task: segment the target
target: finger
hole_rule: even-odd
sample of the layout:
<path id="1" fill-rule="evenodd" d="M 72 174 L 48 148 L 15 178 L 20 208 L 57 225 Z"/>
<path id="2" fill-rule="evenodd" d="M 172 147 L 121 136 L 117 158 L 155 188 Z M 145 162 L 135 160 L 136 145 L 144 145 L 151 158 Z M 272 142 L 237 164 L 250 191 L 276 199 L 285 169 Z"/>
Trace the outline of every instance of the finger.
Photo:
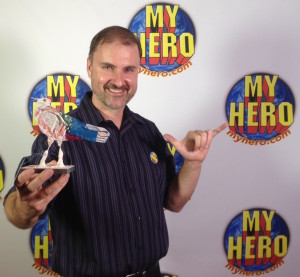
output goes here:
<path id="1" fill-rule="evenodd" d="M 70 176 L 70 174 L 65 174 L 63 175 L 62 175 L 55 181 L 49 185 L 45 187 L 39 191 L 39 196 L 41 199 L 45 199 L 48 203 L 49 202 L 64 188 L 68 181 Z"/>
<path id="2" fill-rule="evenodd" d="M 208 130 L 207 132 L 206 130 L 207 136 L 207 142 L 205 146 L 205 149 L 208 149 L 209 148 L 213 138 L 213 131 L 212 130 Z"/>
<path id="3" fill-rule="evenodd" d="M 194 149 L 192 150 L 196 150 L 200 149 L 201 151 L 206 147 L 208 139 L 208 135 L 207 131 L 196 130 L 189 132 L 192 136 L 190 137 L 193 139 L 194 145 Z"/>
<path id="4" fill-rule="evenodd" d="M 200 150 L 202 150 L 206 147 L 208 139 L 208 133 L 207 131 L 203 131 L 202 133 L 201 131 L 200 140 Z"/>
<path id="5" fill-rule="evenodd" d="M 198 130 L 194 130 L 195 133 L 201 136 L 203 132 L 204 131 Z"/>
<path id="6" fill-rule="evenodd" d="M 201 145 L 202 131 L 196 130 L 192 133 L 195 133 L 194 140 L 195 145 L 195 149 L 200 149 Z"/>
<path id="7" fill-rule="evenodd" d="M 55 197 L 62 189 L 63 189 L 68 182 L 70 177 L 70 174 L 65 174 L 63 175 L 57 180 L 52 193 Z"/>
<path id="8" fill-rule="evenodd" d="M 51 162 L 47 163 L 47 166 L 53 166 L 57 165 L 57 161 L 53 160 Z"/>
<path id="9" fill-rule="evenodd" d="M 215 136 L 224 130 L 228 125 L 228 123 L 224 123 L 218 127 L 217 128 L 213 130 L 213 138 Z"/>
<path id="10" fill-rule="evenodd" d="M 32 167 L 31 169 L 27 169 L 20 173 L 17 178 L 16 182 L 16 186 L 19 187 L 23 186 L 25 184 L 30 180 L 35 173 L 34 169 Z"/>
<path id="11" fill-rule="evenodd" d="M 182 148 L 181 142 L 179 141 L 171 135 L 169 134 L 165 134 L 164 137 L 169 143 L 173 145 L 178 152 L 180 152 Z"/>
<path id="12" fill-rule="evenodd" d="M 164 134 L 164 138 L 169 142 L 174 145 L 174 142 L 175 144 L 177 140 L 171 135 L 169 134 Z"/>
<path id="13" fill-rule="evenodd" d="M 27 186 L 27 188 L 28 190 L 33 192 L 34 191 L 41 189 L 43 184 L 50 178 L 53 176 L 54 172 L 52 169 L 47 169 L 43 171 L 40 174 L 36 174 L 36 177 L 32 180 L 31 181 Z"/>

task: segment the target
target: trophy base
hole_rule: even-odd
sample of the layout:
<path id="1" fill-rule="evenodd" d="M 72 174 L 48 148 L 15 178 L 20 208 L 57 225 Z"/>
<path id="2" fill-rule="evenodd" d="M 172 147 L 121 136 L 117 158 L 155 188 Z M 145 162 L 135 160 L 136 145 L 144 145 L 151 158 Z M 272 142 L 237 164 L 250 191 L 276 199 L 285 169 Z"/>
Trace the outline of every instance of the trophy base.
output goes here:
<path id="1" fill-rule="evenodd" d="M 32 165 L 28 165 L 30 166 L 21 167 L 20 171 L 22 172 L 23 171 L 27 169 L 33 168 L 37 174 L 38 173 L 39 173 L 46 169 L 52 169 L 54 172 L 54 174 L 64 174 L 69 173 L 75 170 L 75 166 L 73 165 L 55 166 L 48 166 Z"/>

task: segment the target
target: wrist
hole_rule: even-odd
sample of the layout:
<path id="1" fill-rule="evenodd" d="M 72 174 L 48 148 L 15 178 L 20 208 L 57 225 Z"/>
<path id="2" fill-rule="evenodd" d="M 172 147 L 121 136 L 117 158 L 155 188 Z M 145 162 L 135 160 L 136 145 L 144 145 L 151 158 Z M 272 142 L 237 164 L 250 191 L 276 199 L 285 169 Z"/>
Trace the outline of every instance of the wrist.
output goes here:
<path id="1" fill-rule="evenodd" d="M 189 168 L 189 170 L 197 170 L 197 171 L 201 169 L 203 162 L 203 161 L 188 160 L 184 160 L 184 162 L 183 166 L 187 168 Z"/>
<path id="2" fill-rule="evenodd" d="M 14 207 L 15 205 L 14 213 L 14 217 L 18 223 L 17 224 L 19 228 L 24 229 L 30 228 L 34 226 L 37 222 L 39 220 L 39 216 L 37 212 L 22 201 L 19 196 L 17 198 L 16 196 Z"/>

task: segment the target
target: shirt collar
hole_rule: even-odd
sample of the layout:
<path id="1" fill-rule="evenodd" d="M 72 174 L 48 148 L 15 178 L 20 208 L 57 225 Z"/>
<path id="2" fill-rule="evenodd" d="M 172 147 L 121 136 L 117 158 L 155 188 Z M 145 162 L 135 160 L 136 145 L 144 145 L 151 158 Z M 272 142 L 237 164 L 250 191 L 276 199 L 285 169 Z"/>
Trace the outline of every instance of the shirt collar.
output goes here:
<path id="1" fill-rule="evenodd" d="M 98 126 L 104 121 L 105 121 L 103 117 L 93 104 L 92 101 L 92 91 L 88 91 L 84 96 L 81 101 L 79 106 L 78 109 L 80 113 L 81 119 L 82 121 L 89 124 Z"/>
<path id="2" fill-rule="evenodd" d="M 105 122 L 107 122 L 103 117 L 96 107 L 93 105 L 92 100 L 92 91 L 88 91 L 84 96 L 78 108 L 81 114 L 82 118 L 82 120 L 86 123 L 88 123 L 94 125 L 99 126 Z M 122 126 L 126 122 L 126 126 L 130 121 L 131 124 L 136 123 L 144 123 L 141 117 L 137 114 L 131 111 L 127 105 L 126 106 L 124 110 Z"/>

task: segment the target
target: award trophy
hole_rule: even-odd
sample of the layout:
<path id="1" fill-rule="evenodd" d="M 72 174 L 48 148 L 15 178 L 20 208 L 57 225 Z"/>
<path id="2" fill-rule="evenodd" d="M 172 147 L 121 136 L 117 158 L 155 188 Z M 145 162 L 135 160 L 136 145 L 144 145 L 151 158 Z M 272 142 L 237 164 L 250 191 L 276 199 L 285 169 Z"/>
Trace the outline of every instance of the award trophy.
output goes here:
<path id="1" fill-rule="evenodd" d="M 63 162 L 63 152 L 61 148 L 63 142 L 70 139 L 78 139 L 104 143 L 106 142 L 110 134 L 105 128 L 99 127 L 84 123 L 58 111 L 52 107 L 50 99 L 46 98 L 37 99 L 37 106 L 35 115 L 40 131 L 46 135 L 48 139 L 48 148 L 44 152 L 39 165 L 33 165 L 25 166 L 21 168 L 22 171 L 29 168 L 34 168 L 35 172 L 40 172 L 47 168 L 51 168 L 55 174 L 63 174 L 72 172 L 75 169 L 75 165 L 65 165 Z M 57 165 L 47 165 L 45 162 L 47 158 L 49 149 L 55 140 L 56 141 L 59 149 Z"/>

